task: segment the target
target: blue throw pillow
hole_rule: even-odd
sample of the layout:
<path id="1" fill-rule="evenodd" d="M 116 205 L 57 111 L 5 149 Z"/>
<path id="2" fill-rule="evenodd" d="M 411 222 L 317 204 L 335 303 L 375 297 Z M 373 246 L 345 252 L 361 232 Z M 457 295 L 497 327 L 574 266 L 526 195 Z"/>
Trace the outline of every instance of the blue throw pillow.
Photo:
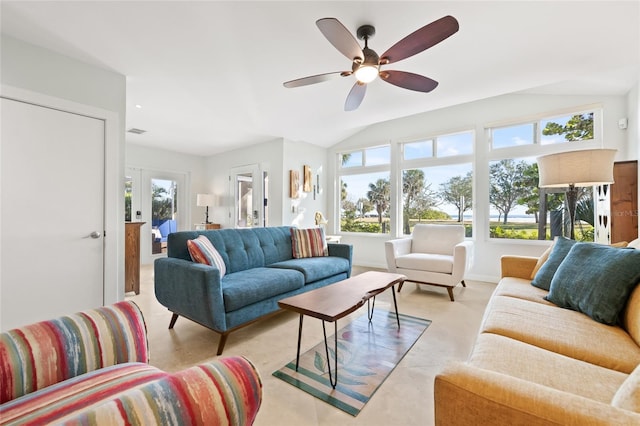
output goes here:
<path id="1" fill-rule="evenodd" d="M 566 257 L 557 270 L 552 280 L 549 293 L 545 299 L 561 307 L 581 312 L 602 323 L 612 325 L 618 323 L 619 317 L 625 306 L 632 291 L 640 280 L 640 250 L 613 247 L 592 243 L 578 243 L 573 246 Z"/>
<path id="2" fill-rule="evenodd" d="M 551 282 L 556 271 L 575 243 L 576 241 L 562 237 L 558 237 L 555 241 L 551 252 L 546 262 L 539 269 L 531 283 L 534 286 L 548 291 L 550 288 Z"/>

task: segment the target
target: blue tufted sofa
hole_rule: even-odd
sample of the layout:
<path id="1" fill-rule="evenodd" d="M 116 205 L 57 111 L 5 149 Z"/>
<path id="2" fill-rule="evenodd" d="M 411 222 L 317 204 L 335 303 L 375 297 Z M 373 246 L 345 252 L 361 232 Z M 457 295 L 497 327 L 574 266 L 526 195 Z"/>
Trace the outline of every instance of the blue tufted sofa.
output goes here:
<path id="1" fill-rule="evenodd" d="M 206 231 L 185 231 L 168 234 L 168 257 L 156 259 L 154 266 L 154 277 L 155 293 L 159 302 L 173 312 L 169 328 L 173 328 L 178 317 L 183 316 L 221 334 L 217 354 L 221 355 L 229 333 L 265 315 L 278 311 L 278 300 L 339 281 L 350 277 L 352 262 L 352 246 L 345 244 L 328 244 L 329 256 L 298 259 L 293 259 L 290 232 L 291 226 L 278 227 L 210 230 Z M 192 262 L 186 242 L 201 235 L 206 236 L 220 253 L 225 263 L 227 272 L 221 280 L 219 270 L 215 267 Z"/>

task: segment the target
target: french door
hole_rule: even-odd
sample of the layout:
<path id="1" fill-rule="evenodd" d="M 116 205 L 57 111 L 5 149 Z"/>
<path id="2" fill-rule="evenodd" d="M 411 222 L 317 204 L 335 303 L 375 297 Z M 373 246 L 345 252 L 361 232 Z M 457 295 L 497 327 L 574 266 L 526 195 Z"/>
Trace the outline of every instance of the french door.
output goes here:
<path id="1" fill-rule="evenodd" d="M 268 206 L 267 202 L 268 186 L 268 176 L 266 172 L 261 172 L 258 164 L 232 168 L 230 179 L 230 193 L 234 201 L 232 222 L 234 228 L 255 227 L 263 227 L 268 226 Z"/>

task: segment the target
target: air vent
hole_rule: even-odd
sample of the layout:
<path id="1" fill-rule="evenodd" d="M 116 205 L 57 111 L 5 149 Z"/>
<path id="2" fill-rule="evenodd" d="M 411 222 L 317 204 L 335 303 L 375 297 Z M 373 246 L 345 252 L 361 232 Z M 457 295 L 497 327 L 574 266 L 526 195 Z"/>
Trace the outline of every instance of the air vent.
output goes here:
<path id="1" fill-rule="evenodd" d="M 144 130 L 136 128 L 130 128 L 127 132 L 135 134 L 142 134 L 146 132 L 146 130 Z"/>

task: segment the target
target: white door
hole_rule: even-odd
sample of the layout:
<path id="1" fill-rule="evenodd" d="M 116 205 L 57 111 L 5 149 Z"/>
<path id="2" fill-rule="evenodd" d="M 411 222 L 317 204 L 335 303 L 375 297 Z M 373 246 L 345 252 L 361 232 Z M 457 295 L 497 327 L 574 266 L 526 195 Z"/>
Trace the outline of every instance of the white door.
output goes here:
<path id="1" fill-rule="evenodd" d="M 0 154 L 1 165 L 0 266 L 0 329 L 5 330 L 29 323 L 104 305 L 104 195 L 105 122 L 99 119 L 2 98 L 1 103 L 1 116 L 2 120 Z"/>
<path id="2" fill-rule="evenodd" d="M 265 208 L 263 196 L 263 184 L 262 175 L 257 164 L 233 168 L 231 171 L 230 182 L 231 183 L 230 192 L 234 200 L 233 226 L 237 228 L 266 226 L 263 221 L 265 214 Z"/>

